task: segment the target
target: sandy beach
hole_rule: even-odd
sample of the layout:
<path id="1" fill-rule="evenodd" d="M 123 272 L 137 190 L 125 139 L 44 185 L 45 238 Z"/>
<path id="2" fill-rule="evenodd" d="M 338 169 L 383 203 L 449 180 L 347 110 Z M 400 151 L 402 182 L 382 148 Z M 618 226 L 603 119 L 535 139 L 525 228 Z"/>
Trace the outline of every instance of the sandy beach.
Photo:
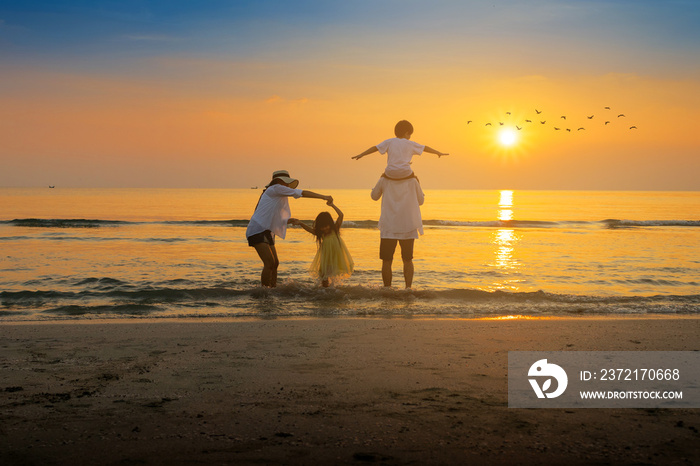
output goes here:
<path id="1" fill-rule="evenodd" d="M 507 351 L 699 350 L 700 318 L 668 318 L 577 318 L 528 320 L 347 319 L 192 321 L 139 320 L 108 322 L 5 324 L 0 328 L 2 378 L 0 384 L 0 463 L 5 465 L 54 464 L 462 464 L 473 462 L 496 464 L 690 464 L 700 462 L 700 409 L 508 409 L 507 404 Z"/>

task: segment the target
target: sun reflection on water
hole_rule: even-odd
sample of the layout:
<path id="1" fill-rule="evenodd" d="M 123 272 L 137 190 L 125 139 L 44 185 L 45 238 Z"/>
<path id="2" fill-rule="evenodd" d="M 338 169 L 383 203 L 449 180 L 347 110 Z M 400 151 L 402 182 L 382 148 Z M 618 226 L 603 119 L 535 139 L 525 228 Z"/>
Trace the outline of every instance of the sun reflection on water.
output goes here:
<path id="1" fill-rule="evenodd" d="M 523 281 L 517 278 L 517 274 L 520 265 L 518 261 L 515 257 L 515 248 L 520 239 L 520 237 L 513 228 L 500 228 L 493 233 L 492 243 L 495 247 L 495 261 L 491 264 L 499 273 L 499 279 L 492 284 L 493 289 L 517 291 L 520 289 L 518 285 Z M 513 220 L 514 216 L 514 192 L 510 190 L 501 190 L 497 214 L 497 218 L 501 221 L 505 222 Z"/>
<path id="2" fill-rule="evenodd" d="M 500 191 L 499 210 L 498 215 L 498 219 L 502 221 L 509 221 L 513 219 L 513 191 L 508 190 Z"/>
<path id="3" fill-rule="evenodd" d="M 514 230 L 510 229 L 499 229 L 495 234 L 494 244 L 496 245 L 496 267 L 502 270 L 511 270 L 517 267 L 517 262 L 513 259 L 514 245 L 516 241 Z"/>

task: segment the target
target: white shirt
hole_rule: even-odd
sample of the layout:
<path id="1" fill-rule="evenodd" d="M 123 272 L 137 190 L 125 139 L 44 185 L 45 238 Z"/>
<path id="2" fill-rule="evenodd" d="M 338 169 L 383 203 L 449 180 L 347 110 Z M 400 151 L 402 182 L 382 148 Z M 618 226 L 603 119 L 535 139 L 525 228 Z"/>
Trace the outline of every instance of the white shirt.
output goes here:
<path id="1" fill-rule="evenodd" d="M 378 150 L 381 154 L 387 154 L 387 166 L 385 170 L 386 175 L 392 178 L 403 178 L 411 175 L 412 171 L 410 164 L 413 155 L 421 155 L 425 146 L 417 143 L 408 139 L 400 138 L 392 138 L 384 141 L 376 146 Z"/>
<path id="2" fill-rule="evenodd" d="M 419 206 L 424 203 L 424 194 L 417 179 L 413 178 L 397 181 L 381 177 L 372 191 L 371 196 L 374 201 L 382 199 L 380 220 L 378 224 L 381 238 L 394 239 L 416 239 L 423 234 L 422 218 Z"/>
<path id="3" fill-rule="evenodd" d="M 291 216 L 291 211 L 289 206 L 288 197 L 300 198 L 303 190 L 290 188 L 284 185 L 277 184 L 269 187 L 265 190 L 260 199 L 256 209 L 247 227 L 246 238 L 269 229 L 276 236 L 284 239 L 286 235 L 287 222 Z"/>

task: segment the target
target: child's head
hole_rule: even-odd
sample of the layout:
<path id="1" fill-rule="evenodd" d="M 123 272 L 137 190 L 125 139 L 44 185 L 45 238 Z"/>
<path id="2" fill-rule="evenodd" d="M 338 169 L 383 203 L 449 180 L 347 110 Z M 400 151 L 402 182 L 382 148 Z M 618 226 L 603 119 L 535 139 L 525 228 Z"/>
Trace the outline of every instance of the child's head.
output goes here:
<path id="1" fill-rule="evenodd" d="M 412 124 L 406 120 L 402 120 L 397 123 L 395 127 L 394 132 L 397 138 L 404 138 L 408 133 L 409 137 L 414 131 Z"/>
<path id="2" fill-rule="evenodd" d="M 324 211 L 324 212 L 319 213 L 314 222 L 314 233 L 316 237 L 319 241 L 325 236 L 333 232 L 337 233 L 336 227 L 332 217 L 329 212 Z"/>

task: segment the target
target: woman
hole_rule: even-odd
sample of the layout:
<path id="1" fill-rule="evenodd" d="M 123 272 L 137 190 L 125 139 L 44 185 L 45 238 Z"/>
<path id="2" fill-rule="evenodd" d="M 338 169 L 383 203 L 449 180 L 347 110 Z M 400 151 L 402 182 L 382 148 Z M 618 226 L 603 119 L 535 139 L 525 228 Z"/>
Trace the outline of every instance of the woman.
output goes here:
<path id="1" fill-rule="evenodd" d="M 285 239 L 287 224 L 297 221 L 292 219 L 288 199 L 290 197 L 298 198 L 302 197 L 326 200 L 330 204 L 333 200 L 332 196 L 327 196 L 296 188 L 300 182 L 290 177 L 288 171 L 284 170 L 273 171 L 272 179 L 261 195 L 253 215 L 249 223 L 246 233 L 249 246 L 254 247 L 263 263 L 263 269 L 261 275 L 261 285 L 268 287 L 275 287 L 277 279 L 277 269 L 279 265 L 279 261 L 275 247 L 275 235 Z"/>

